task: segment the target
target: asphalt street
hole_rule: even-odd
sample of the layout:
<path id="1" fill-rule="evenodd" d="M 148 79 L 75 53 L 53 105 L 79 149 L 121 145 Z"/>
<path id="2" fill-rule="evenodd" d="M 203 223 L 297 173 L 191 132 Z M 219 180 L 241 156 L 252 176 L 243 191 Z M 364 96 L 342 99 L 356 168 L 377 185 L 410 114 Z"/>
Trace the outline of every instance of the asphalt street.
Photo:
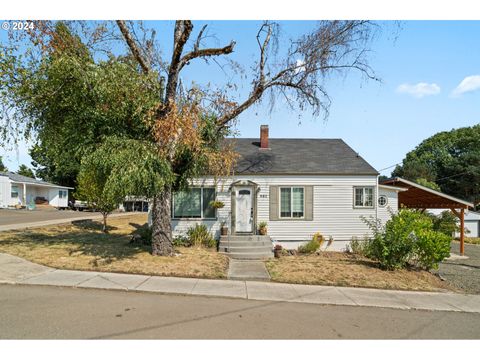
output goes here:
<path id="1" fill-rule="evenodd" d="M 89 216 L 100 216 L 101 214 L 97 212 L 78 211 L 49 209 L 50 210 L 33 210 L 35 211 L 22 210 L 0 209 L 0 226 L 24 223 L 32 223 L 42 221 L 55 220 L 68 219 L 66 220 Z"/>
<path id="2" fill-rule="evenodd" d="M 380 308 L 324 305 L 187 296 L 154 294 L 109 290 L 95 290 L 42 286 L 0 285 L 0 339 L 113 339 L 117 338 L 136 339 L 476 339 L 480 338 L 480 314 L 453 312 L 388 309 Z"/>

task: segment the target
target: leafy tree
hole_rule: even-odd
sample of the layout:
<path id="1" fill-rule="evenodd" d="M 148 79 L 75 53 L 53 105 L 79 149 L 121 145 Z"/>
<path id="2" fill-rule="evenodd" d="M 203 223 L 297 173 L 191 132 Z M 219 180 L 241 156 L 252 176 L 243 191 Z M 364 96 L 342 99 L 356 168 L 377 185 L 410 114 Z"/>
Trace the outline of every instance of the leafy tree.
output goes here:
<path id="1" fill-rule="evenodd" d="M 441 191 L 454 196 L 471 201 L 477 205 L 480 201 L 480 158 L 480 125 L 471 126 L 438 133 L 423 141 L 413 150 L 407 154 L 401 166 L 397 166 L 392 175 L 406 178 L 414 181 L 419 178 L 438 184 Z"/>
<path id="2" fill-rule="evenodd" d="M 441 191 L 441 188 L 435 182 L 426 180 L 425 178 L 419 178 L 414 181 L 418 184 L 424 186 L 433 190 L 440 191 Z"/>
<path id="3" fill-rule="evenodd" d="M 35 175 L 32 169 L 31 169 L 27 166 L 25 164 L 21 164 L 19 167 L 19 169 L 17 172 L 17 174 L 25 176 L 32 178 L 35 178 Z"/>
<path id="4" fill-rule="evenodd" d="M 152 198 L 173 176 L 167 164 L 157 154 L 156 148 L 153 143 L 146 141 L 142 142 L 138 140 L 110 137 L 95 150 L 82 159 L 78 180 L 77 197 L 86 201 L 103 215 L 103 231 L 107 233 L 107 216 L 124 200 L 127 195 L 144 195 Z"/>
<path id="5" fill-rule="evenodd" d="M 34 166 L 39 177 L 45 180 L 69 186 L 75 187 L 82 157 L 90 153 L 103 138 L 109 136 L 144 139 L 153 138 L 148 123 L 144 121 L 147 114 L 156 104 L 160 86 L 154 75 L 148 76 L 137 71 L 136 64 L 131 58 L 111 56 L 103 60 L 95 61 L 89 49 L 64 23 L 58 22 L 51 30 L 45 50 L 38 60 L 29 62 L 6 54 L 0 61 L 6 71 L 0 77 L 8 89 L 8 94 L 2 97 L 3 105 L 15 105 L 17 111 L 11 114 L 12 120 L 6 125 L 15 125 L 22 126 L 26 135 L 34 138 L 36 143 L 30 151 Z"/>
<path id="6" fill-rule="evenodd" d="M 163 59 L 154 38 L 154 32 L 145 31 L 143 25 L 118 20 L 115 29 L 108 22 L 89 30 L 86 23 L 81 24 L 77 33 L 81 33 L 90 49 L 101 47 L 102 55 L 109 52 L 105 39 L 118 39 L 119 32 L 129 52 L 127 56 L 101 61 L 87 51 L 74 33 L 74 23 L 63 26 L 50 22 L 37 22 L 35 30 L 26 34 L 35 50 L 25 55 L 41 53 L 40 59 L 20 60 L 15 51 L 7 47 L 1 62 L 0 82 L 14 89 L 1 93 L 16 110 L 11 118 L 7 118 L 4 133 L 11 130 L 11 124 L 25 126 L 27 135 L 33 130 L 40 136 L 40 143 L 47 151 L 47 172 L 74 174 L 78 169 L 79 160 L 92 152 L 98 142 L 106 142 L 108 137 L 114 136 L 139 141 L 143 139 L 155 145 L 155 153 L 168 168 L 162 172 L 166 176 L 161 190 L 152 184 L 148 188 L 157 190 L 153 197 L 152 222 L 152 254 L 170 255 L 174 253 L 170 220 L 172 191 L 187 186 L 192 178 L 205 173 L 224 174 L 232 168 L 234 155 L 230 149 L 224 149 L 221 139 L 232 131 L 239 115 L 268 96 L 273 100 L 282 96 L 293 109 L 303 110 L 310 109 L 314 115 L 327 117 L 330 103 L 325 80 L 335 74 L 345 74 L 350 70 L 358 71 L 368 79 L 377 79 L 366 60 L 369 43 L 379 25 L 366 21 L 321 21 L 310 31 L 287 42 L 287 47 L 279 51 L 279 24 L 268 21 L 262 23 L 257 34 L 258 56 L 250 75 L 240 76 L 251 80 L 251 90 L 246 98 L 238 99 L 231 94 L 239 84 L 230 82 L 218 89 L 193 83 L 190 88 L 180 82 L 180 74 L 189 64 L 199 59 L 208 60 L 231 54 L 235 48 L 235 40 L 222 47 L 203 47 L 207 39 L 205 26 L 194 36 L 192 21 L 176 21 L 174 25 L 171 58 L 167 61 Z M 68 151 L 75 161 L 60 161 Z M 53 141 L 53 134 L 62 137 L 64 143 Z M 238 69 L 235 63 L 229 62 L 229 69 Z M 228 79 L 239 79 L 228 75 Z M 132 165 L 126 163 L 124 169 Z"/>
<path id="7" fill-rule="evenodd" d="M 1 155 L 0 157 L 0 172 L 8 172 L 8 171 L 7 167 L 3 164 L 3 160 Z"/>

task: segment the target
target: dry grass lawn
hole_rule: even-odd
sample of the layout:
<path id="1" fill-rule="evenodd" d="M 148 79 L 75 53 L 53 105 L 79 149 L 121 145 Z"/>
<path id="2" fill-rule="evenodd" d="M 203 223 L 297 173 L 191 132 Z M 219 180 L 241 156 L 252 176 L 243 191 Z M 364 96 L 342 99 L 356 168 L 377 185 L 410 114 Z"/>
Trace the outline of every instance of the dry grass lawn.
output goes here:
<path id="1" fill-rule="evenodd" d="M 278 259 L 269 260 L 266 265 L 273 281 L 288 283 L 359 287 L 389 289 L 428 291 L 457 290 L 450 287 L 436 276 L 426 271 L 414 270 L 406 270 L 386 271 L 379 269 L 374 261 L 356 255 L 338 252 L 325 252 L 318 255 L 285 256 Z"/>
<path id="2" fill-rule="evenodd" d="M 480 238 L 478 237 L 465 237 L 464 242 L 466 243 L 480 245 Z"/>
<path id="3" fill-rule="evenodd" d="M 152 256 L 149 251 L 149 247 L 129 245 L 130 234 L 146 222 L 146 214 L 135 214 L 131 216 L 111 218 L 108 222 L 111 229 L 108 234 L 102 233 L 100 223 L 91 221 L 80 223 L 51 226 L 27 230 L 0 232 L 0 252 L 6 253 L 24 258 L 36 263 L 62 269 L 84 270 L 170 276 L 208 278 L 226 278 L 228 266 L 228 258 L 212 249 L 186 248 L 180 247 L 176 249 L 180 255 L 173 257 L 166 257 Z"/>

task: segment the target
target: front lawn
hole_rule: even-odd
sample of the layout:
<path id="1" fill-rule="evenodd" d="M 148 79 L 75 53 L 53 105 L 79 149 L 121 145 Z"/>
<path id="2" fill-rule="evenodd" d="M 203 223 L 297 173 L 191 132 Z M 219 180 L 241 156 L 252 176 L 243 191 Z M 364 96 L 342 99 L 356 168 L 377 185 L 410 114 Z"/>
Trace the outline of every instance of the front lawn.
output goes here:
<path id="1" fill-rule="evenodd" d="M 381 270 L 374 261 L 357 255 L 339 252 L 323 252 L 319 255 L 308 255 L 284 256 L 279 259 L 272 259 L 265 263 L 273 281 L 288 283 L 342 286 L 374 288 L 388 289 L 430 291 L 455 290 L 436 276 L 427 271 L 411 269 L 406 269 L 391 271 Z"/>
<path id="2" fill-rule="evenodd" d="M 173 257 L 152 256 L 149 251 L 149 247 L 129 245 L 130 234 L 146 222 L 147 214 L 135 214 L 131 216 L 116 217 L 109 219 L 108 223 L 111 229 L 108 234 L 101 233 L 101 224 L 97 222 L 83 222 L 17 231 L 0 232 L 0 252 L 2 252 L 21 257 L 36 263 L 62 269 L 83 270 L 169 276 L 209 278 L 226 278 L 228 266 L 228 258 L 221 254 L 217 253 L 215 249 L 189 248 L 180 247 L 176 249 L 180 255 Z"/>

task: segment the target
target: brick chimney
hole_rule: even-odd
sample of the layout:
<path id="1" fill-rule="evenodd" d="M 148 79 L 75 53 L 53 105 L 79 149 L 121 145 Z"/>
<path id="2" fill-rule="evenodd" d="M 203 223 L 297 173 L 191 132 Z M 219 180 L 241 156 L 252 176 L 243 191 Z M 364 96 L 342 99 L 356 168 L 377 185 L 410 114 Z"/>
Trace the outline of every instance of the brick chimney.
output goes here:
<path id="1" fill-rule="evenodd" d="M 260 128 L 260 148 L 263 149 L 268 149 L 269 147 L 268 145 L 269 129 L 268 125 L 261 125 Z"/>

